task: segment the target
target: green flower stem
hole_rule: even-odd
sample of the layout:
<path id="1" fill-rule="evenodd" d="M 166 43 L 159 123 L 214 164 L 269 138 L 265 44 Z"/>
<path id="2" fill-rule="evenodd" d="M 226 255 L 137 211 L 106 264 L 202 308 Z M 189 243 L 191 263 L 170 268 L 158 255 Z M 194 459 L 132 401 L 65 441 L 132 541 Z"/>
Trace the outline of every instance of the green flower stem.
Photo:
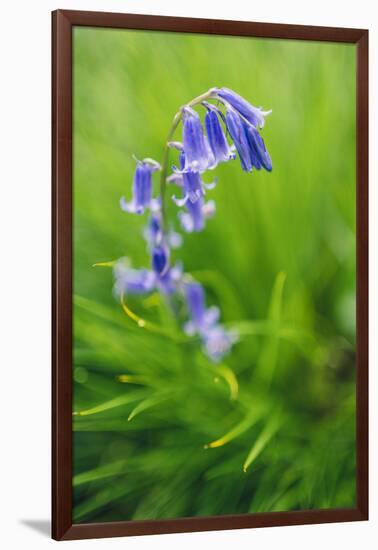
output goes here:
<path id="1" fill-rule="evenodd" d="M 174 134 L 178 126 L 182 119 L 182 107 L 175 115 L 165 143 L 161 165 L 160 188 L 161 209 L 162 215 L 162 221 L 163 229 L 166 229 L 166 206 L 165 202 L 166 198 L 166 184 L 168 168 L 169 152 L 169 142 L 172 141 Z M 211 87 L 211 89 L 193 99 L 184 106 L 187 107 L 192 107 L 201 103 L 201 102 L 214 97 L 215 89 Z"/>

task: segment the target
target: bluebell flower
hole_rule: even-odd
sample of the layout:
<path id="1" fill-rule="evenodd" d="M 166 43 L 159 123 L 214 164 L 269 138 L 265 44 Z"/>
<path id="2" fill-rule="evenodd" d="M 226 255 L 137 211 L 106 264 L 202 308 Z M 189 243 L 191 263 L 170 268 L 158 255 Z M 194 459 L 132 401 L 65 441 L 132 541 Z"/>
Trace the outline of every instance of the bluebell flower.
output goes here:
<path id="1" fill-rule="evenodd" d="M 186 162 L 185 169 L 202 172 L 215 166 L 215 161 L 212 152 L 205 136 L 200 118 L 197 112 L 190 107 L 186 106 L 182 108 L 183 120 L 183 148 L 185 152 L 185 156 Z"/>
<path id="2" fill-rule="evenodd" d="M 217 324 L 210 329 L 205 333 L 203 338 L 204 350 L 210 359 L 215 362 L 219 362 L 223 357 L 229 353 L 232 347 L 239 339 L 237 333 L 226 329 L 221 325 Z"/>
<path id="3" fill-rule="evenodd" d="M 225 118 L 226 120 L 227 128 L 238 152 L 241 164 L 243 170 L 249 172 L 252 170 L 253 165 L 250 146 L 245 129 L 245 124 L 236 111 L 228 106 Z"/>
<path id="4" fill-rule="evenodd" d="M 182 278 L 183 274 L 182 267 L 181 263 L 177 262 L 174 266 L 170 266 L 166 272 L 160 275 L 156 279 L 156 286 L 158 290 L 165 294 L 172 294 L 177 292 L 181 287 Z"/>
<path id="5" fill-rule="evenodd" d="M 163 276 L 167 271 L 169 267 L 169 251 L 167 247 L 161 244 L 154 247 L 152 251 L 152 266 L 155 273 L 159 276 Z"/>
<path id="6" fill-rule="evenodd" d="M 160 205 L 160 200 L 152 198 L 152 173 L 161 169 L 160 165 L 152 159 L 145 159 L 142 161 L 137 161 L 137 164 L 134 176 L 133 185 L 133 199 L 127 203 L 124 197 L 121 198 L 120 203 L 122 210 L 133 213 L 143 214 L 146 208 L 148 208 L 154 211 L 158 209 Z"/>
<path id="7" fill-rule="evenodd" d="M 161 212 L 159 211 L 153 213 L 150 218 L 147 225 L 143 231 L 143 235 L 148 245 L 148 249 L 151 250 L 155 244 L 160 244 L 164 239 L 167 244 L 170 248 L 177 248 L 181 246 L 182 242 L 182 236 L 178 233 L 174 231 L 171 227 L 164 233 L 162 227 Z"/>
<path id="8" fill-rule="evenodd" d="M 235 154 L 229 145 L 221 123 L 219 117 L 221 114 L 218 108 L 206 102 L 202 104 L 206 107 L 207 111 L 205 118 L 205 126 L 209 144 L 217 164 L 221 162 L 226 162 L 232 159 L 235 159 Z"/>
<path id="9" fill-rule="evenodd" d="M 186 302 L 190 318 L 190 320 L 185 324 L 184 329 L 187 334 L 192 336 L 196 334 L 202 334 L 209 330 L 219 319 L 220 313 L 218 308 L 214 306 L 206 310 L 204 291 L 202 285 L 196 282 L 185 283 L 185 292 Z"/>
<path id="10" fill-rule="evenodd" d="M 128 258 L 120 258 L 113 268 L 114 282 L 114 294 L 118 297 L 122 295 L 133 294 L 137 295 L 150 293 L 155 290 L 160 291 L 165 294 L 171 294 L 178 291 L 181 285 L 182 273 L 182 267 L 179 263 L 174 266 L 168 266 L 164 271 L 158 272 L 162 264 L 156 264 L 154 270 L 142 269 L 135 269 L 131 268 Z"/>
<path id="11" fill-rule="evenodd" d="M 238 339 L 236 333 L 226 330 L 223 326 L 218 323 L 220 314 L 219 308 L 215 307 L 206 308 L 203 286 L 195 282 L 185 283 L 185 296 L 190 319 L 184 327 L 185 332 L 190 336 L 199 335 L 204 347 L 204 351 L 212 361 L 219 362 L 230 350 L 233 345 Z"/>
<path id="12" fill-rule="evenodd" d="M 148 223 L 143 233 L 146 240 L 151 248 L 155 243 L 161 242 L 163 237 L 163 233 L 161 221 L 161 217 L 160 212 L 158 212 L 151 215 L 149 219 Z"/>
<path id="13" fill-rule="evenodd" d="M 258 170 L 262 166 L 268 171 L 272 171 L 272 163 L 270 155 L 266 149 L 265 144 L 263 139 L 256 128 L 248 124 L 245 124 L 245 129 L 250 149 L 252 163 Z"/>
<path id="14" fill-rule="evenodd" d="M 210 183 L 205 183 L 202 179 L 201 174 L 197 171 L 193 171 L 185 167 L 186 165 L 186 156 L 184 151 L 182 150 L 179 157 L 180 166 L 180 170 L 173 166 L 173 174 L 167 178 L 168 183 L 173 183 L 182 188 L 183 196 L 180 200 L 174 196 L 172 198 L 175 203 L 180 207 L 185 205 L 188 200 L 189 200 L 193 203 L 205 195 L 206 191 L 215 187 L 217 182 L 217 177 Z"/>
<path id="15" fill-rule="evenodd" d="M 113 273 L 115 282 L 114 285 L 114 292 L 116 296 L 130 293 L 133 294 L 143 294 L 151 292 L 154 288 L 156 283 L 156 276 L 152 271 L 145 269 L 132 269 L 128 258 L 120 258 L 113 267 Z"/>
<path id="16" fill-rule="evenodd" d="M 181 172 L 174 168 L 174 173 L 166 180 L 170 183 L 173 183 L 182 188 L 183 198 L 177 198 L 174 194 L 171 199 L 180 207 L 184 206 L 189 201 L 194 203 L 205 195 L 207 190 L 213 189 L 217 183 L 217 177 L 210 183 L 205 183 L 202 178 L 199 172 L 185 171 Z"/>
<path id="17" fill-rule="evenodd" d="M 272 163 L 269 154 L 266 149 L 263 139 L 256 128 L 247 122 L 240 118 L 236 111 L 232 108 L 228 106 L 225 118 L 228 130 L 238 152 L 241 164 L 243 170 L 249 172 L 254 168 L 260 170 L 262 166 L 268 171 L 272 171 Z"/>
<path id="18" fill-rule="evenodd" d="M 204 230 L 206 219 L 211 218 L 215 212 L 215 205 L 214 201 L 208 201 L 206 204 L 201 196 L 195 203 L 189 200 L 185 203 L 186 212 L 180 211 L 178 215 L 182 228 L 187 232 L 198 232 Z"/>
<path id="19" fill-rule="evenodd" d="M 238 94 L 232 90 L 224 87 L 225 88 L 216 89 L 217 96 L 224 100 L 229 104 L 248 121 L 254 126 L 257 127 L 263 128 L 265 121 L 265 116 L 269 115 L 273 111 L 264 111 L 260 108 L 255 107 L 242 97 Z"/>

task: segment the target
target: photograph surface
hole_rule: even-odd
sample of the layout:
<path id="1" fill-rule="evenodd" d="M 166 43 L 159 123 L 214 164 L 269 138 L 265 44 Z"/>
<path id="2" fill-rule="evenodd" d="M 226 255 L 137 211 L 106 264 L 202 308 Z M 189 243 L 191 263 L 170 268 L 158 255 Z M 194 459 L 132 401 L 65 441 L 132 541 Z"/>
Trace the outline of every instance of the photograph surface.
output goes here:
<path id="1" fill-rule="evenodd" d="M 105 522 L 356 507 L 355 431 L 356 161 L 356 46 L 351 44 L 77 27 L 73 31 L 73 453 L 73 523 Z"/>

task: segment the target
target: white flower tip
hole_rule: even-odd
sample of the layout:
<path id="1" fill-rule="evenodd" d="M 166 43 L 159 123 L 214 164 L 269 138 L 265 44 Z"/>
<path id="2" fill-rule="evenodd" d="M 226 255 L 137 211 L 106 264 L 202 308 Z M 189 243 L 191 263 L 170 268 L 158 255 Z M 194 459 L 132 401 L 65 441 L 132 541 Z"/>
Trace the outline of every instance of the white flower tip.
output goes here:
<path id="1" fill-rule="evenodd" d="M 161 166 L 158 162 L 151 158 L 146 158 L 141 161 L 145 164 L 147 164 L 154 170 L 152 171 L 157 171 L 161 170 Z"/>
<path id="2" fill-rule="evenodd" d="M 183 149 L 183 144 L 181 142 L 177 141 L 169 141 L 167 144 L 168 147 L 170 148 L 174 148 L 180 151 L 184 150 Z"/>

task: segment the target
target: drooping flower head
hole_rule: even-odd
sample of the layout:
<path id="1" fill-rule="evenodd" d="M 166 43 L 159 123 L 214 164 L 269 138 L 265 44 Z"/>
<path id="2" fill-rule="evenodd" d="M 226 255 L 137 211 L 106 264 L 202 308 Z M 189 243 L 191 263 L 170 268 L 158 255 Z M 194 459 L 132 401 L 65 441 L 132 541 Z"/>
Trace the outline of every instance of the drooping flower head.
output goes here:
<path id="1" fill-rule="evenodd" d="M 178 293 L 181 288 L 183 273 L 182 266 L 180 262 L 179 262 L 174 265 L 169 267 L 166 272 L 164 272 L 157 277 L 156 284 L 157 289 L 164 294 L 169 295 L 176 293 Z"/>
<path id="2" fill-rule="evenodd" d="M 159 276 L 163 276 L 167 271 L 169 267 L 169 249 L 163 244 L 154 246 L 152 253 L 152 267 L 155 273 Z"/>
<path id="3" fill-rule="evenodd" d="M 268 171 L 272 171 L 272 162 L 269 154 L 266 149 L 264 141 L 262 137 L 258 131 L 253 125 L 245 124 L 245 130 L 250 148 L 251 160 L 253 165 L 258 169 L 262 166 L 264 168 Z"/>
<path id="4" fill-rule="evenodd" d="M 204 350 L 210 359 L 215 362 L 219 362 L 230 350 L 232 346 L 237 340 L 237 335 L 231 331 L 227 330 L 218 322 L 220 314 L 219 308 L 215 307 L 206 308 L 203 286 L 195 282 L 190 282 L 185 284 L 186 301 L 190 319 L 183 328 L 188 335 L 199 335 L 203 344 Z"/>
<path id="5" fill-rule="evenodd" d="M 185 326 L 185 332 L 191 335 L 204 333 L 208 330 L 218 321 L 220 313 L 217 307 L 206 309 L 204 290 L 201 284 L 194 282 L 185 283 L 185 293 L 187 306 L 190 317 L 190 319 Z"/>
<path id="6" fill-rule="evenodd" d="M 180 247 L 182 244 L 182 236 L 171 228 L 170 226 L 164 233 L 162 225 L 161 212 L 157 210 L 157 212 L 152 213 L 146 226 L 143 231 L 143 235 L 148 245 L 148 249 L 151 250 L 157 244 L 161 244 L 163 239 L 169 247 L 173 249 Z"/>
<path id="7" fill-rule="evenodd" d="M 242 168 L 244 171 L 251 172 L 253 165 L 250 151 L 250 147 L 242 120 L 234 109 L 228 106 L 225 117 L 228 130 L 239 155 Z"/>
<path id="8" fill-rule="evenodd" d="M 204 349 L 205 352 L 212 361 L 217 362 L 221 361 L 225 355 L 229 353 L 232 347 L 238 340 L 238 335 L 233 331 L 225 329 L 222 325 L 217 324 L 206 332 L 203 339 Z"/>
<path id="9" fill-rule="evenodd" d="M 216 185 L 217 181 L 216 177 L 211 183 L 205 183 L 202 179 L 201 174 L 197 171 L 193 171 L 188 168 L 185 168 L 187 164 L 185 152 L 182 150 L 179 157 L 180 166 L 180 170 L 173 166 L 173 174 L 167 179 L 168 183 L 172 183 L 177 185 L 182 188 L 183 196 L 178 200 L 175 195 L 172 198 L 175 203 L 180 207 L 185 205 L 188 200 L 194 203 L 206 194 L 206 190 L 213 189 Z"/>
<path id="10" fill-rule="evenodd" d="M 260 170 L 262 166 L 268 171 L 272 171 L 272 164 L 269 154 L 266 150 L 264 142 L 257 129 L 249 123 L 243 120 L 233 108 L 228 106 L 225 118 L 228 130 L 238 152 L 241 164 L 243 170 L 249 172 L 254 168 Z"/>
<path id="11" fill-rule="evenodd" d="M 216 93 L 218 97 L 226 101 L 230 105 L 248 121 L 254 126 L 257 127 L 263 128 L 265 121 L 265 116 L 269 115 L 273 111 L 264 111 L 260 108 L 255 107 L 246 100 L 241 96 L 229 88 L 224 87 L 216 89 Z"/>
<path id="12" fill-rule="evenodd" d="M 150 292 L 155 288 L 156 278 L 152 271 L 145 269 L 135 269 L 131 268 L 129 259 L 124 257 L 119 259 L 115 264 L 113 268 L 114 284 L 114 294 L 118 297 L 122 295 L 133 294 L 145 294 Z"/>
<path id="13" fill-rule="evenodd" d="M 202 124 L 198 113 L 190 107 L 187 106 L 182 108 L 183 124 L 183 149 L 185 153 L 186 164 L 184 168 L 194 171 L 202 172 L 210 168 L 214 167 L 215 163 L 212 153 L 203 130 Z"/>
<path id="14" fill-rule="evenodd" d="M 205 203 L 201 196 L 196 202 L 186 201 L 185 205 L 186 211 L 179 211 L 178 216 L 182 227 L 187 233 L 203 231 L 205 225 L 205 221 L 213 216 L 215 212 L 215 202 L 211 200 Z"/>
<path id="15" fill-rule="evenodd" d="M 117 261 L 113 268 L 114 284 L 114 294 L 118 297 L 129 294 L 142 295 L 157 290 L 167 295 L 172 294 L 178 291 L 181 285 L 182 273 L 182 266 L 178 263 L 173 266 L 164 264 L 164 259 L 156 250 L 153 259 L 154 266 L 152 270 L 144 269 L 135 269 L 131 268 L 128 258 L 122 258 Z"/>
<path id="16" fill-rule="evenodd" d="M 133 185 L 133 199 L 127 203 L 124 197 L 121 198 L 120 203 L 122 210 L 133 213 L 143 214 L 147 207 L 153 211 L 159 209 L 159 199 L 152 199 L 152 173 L 161 169 L 160 164 L 152 159 L 147 158 L 142 161 L 137 160 L 137 164 L 134 176 Z"/>
<path id="17" fill-rule="evenodd" d="M 205 124 L 208 141 L 216 162 L 217 164 L 221 162 L 226 162 L 232 159 L 235 159 L 235 154 L 229 145 L 221 123 L 218 117 L 223 116 L 220 110 L 213 105 L 207 102 L 203 102 L 203 104 L 207 110 L 205 117 Z"/>

